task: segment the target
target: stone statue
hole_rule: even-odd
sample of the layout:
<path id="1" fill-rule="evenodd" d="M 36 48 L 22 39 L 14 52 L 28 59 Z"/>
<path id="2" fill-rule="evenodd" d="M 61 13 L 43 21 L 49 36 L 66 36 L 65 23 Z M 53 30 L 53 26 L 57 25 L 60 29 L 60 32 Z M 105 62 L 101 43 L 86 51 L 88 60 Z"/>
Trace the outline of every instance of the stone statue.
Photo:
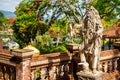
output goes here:
<path id="1" fill-rule="evenodd" d="M 72 38 L 75 38 L 79 35 L 80 31 L 79 29 L 83 28 L 82 27 L 82 22 L 84 21 L 80 20 L 79 19 L 79 23 L 75 23 L 71 21 L 73 20 L 69 20 L 69 29 L 68 27 L 70 38 L 71 36 L 71 42 L 74 43 L 74 39 Z"/>
<path id="2" fill-rule="evenodd" d="M 101 50 L 101 46 L 102 42 L 101 44 L 102 37 L 103 27 L 101 23 L 99 14 L 97 10 L 93 7 L 92 6 L 90 7 L 86 10 L 84 21 L 83 20 L 84 25 L 82 29 L 81 28 L 81 32 L 82 40 L 83 40 L 81 44 L 80 45 L 79 50 L 81 63 L 78 64 L 83 65 L 83 71 L 90 72 L 91 70 L 94 74 L 95 73 L 98 71 L 99 67 L 99 58 Z"/>

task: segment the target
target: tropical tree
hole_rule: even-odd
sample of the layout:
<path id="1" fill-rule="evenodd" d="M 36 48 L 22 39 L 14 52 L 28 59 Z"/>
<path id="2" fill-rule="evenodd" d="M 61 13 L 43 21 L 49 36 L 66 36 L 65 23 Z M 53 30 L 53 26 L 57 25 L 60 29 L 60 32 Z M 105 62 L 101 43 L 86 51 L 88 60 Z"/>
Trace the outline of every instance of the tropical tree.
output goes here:
<path id="1" fill-rule="evenodd" d="M 7 19 L 1 11 L 0 14 L 0 29 L 2 30 L 6 30 L 9 26 L 10 23 L 8 17 Z"/>
<path id="2" fill-rule="evenodd" d="M 54 3 L 57 1 L 53 2 L 52 0 L 43 0 L 45 1 L 39 0 L 34 1 L 32 0 L 23 0 L 16 8 L 16 12 L 15 12 L 17 16 L 15 19 L 13 26 L 14 34 L 16 41 L 17 42 L 19 43 L 21 47 L 25 47 L 24 46 L 29 44 L 29 43 L 35 39 L 36 35 L 42 35 L 51 27 L 52 23 L 54 23 L 55 20 L 60 19 L 61 19 L 60 15 L 62 14 L 59 7 Z"/>
<path id="3" fill-rule="evenodd" d="M 4 17 L 5 17 L 3 13 L 1 11 L 0 14 L 0 27 L 4 21 Z"/>
<path id="4" fill-rule="evenodd" d="M 52 24 L 48 31 L 51 37 L 54 38 L 55 42 L 56 40 L 56 45 L 57 45 L 61 42 L 59 41 L 63 41 L 63 40 L 66 36 L 68 32 L 68 24 L 66 19 L 60 19 L 62 20 L 54 21 L 56 22 Z"/>
<path id="5" fill-rule="evenodd" d="M 3 18 L 4 16 L 4 15 L 1 11 L 0 13 L 0 18 Z"/>
<path id="6" fill-rule="evenodd" d="M 45 24 L 40 20 L 38 19 L 37 12 L 38 7 L 37 4 L 41 3 L 39 2 L 32 2 L 28 0 L 23 0 L 16 8 L 16 13 L 15 11 L 17 18 L 16 16 L 12 29 L 13 27 L 14 32 L 14 36 L 16 40 L 16 42 L 17 42 L 19 43 L 21 47 L 28 45 L 31 41 L 33 41 L 36 35 L 37 31 L 40 31 L 40 27 L 41 27 Z"/>
<path id="7" fill-rule="evenodd" d="M 96 4 L 94 4 L 94 7 L 98 10 L 100 15 L 102 19 L 110 20 L 118 17 L 116 16 L 119 16 L 120 12 L 120 0 L 111 0 L 113 1 L 109 0 L 97 0 Z"/>
<path id="8" fill-rule="evenodd" d="M 80 3 L 83 1 L 77 0 L 71 0 L 73 1 L 67 0 L 35 0 L 36 1 L 30 0 L 23 0 L 16 8 L 16 12 L 15 12 L 17 16 L 15 19 L 13 26 L 14 34 L 16 40 L 21 46 L 22 47 L 28 44 L 35 39 L 36 35 L 42 35 L 47 31 L 54 31 L 54 33 L 58 33 L 60 31 L 61 31 L 61 27 L 59 26 L 64 26 L 65 28 L 66 24 L 69 26 L 68 24 L 73 24 L 73 27 L 76 24 L 78 24 L 80 28 L 81 27 L 82 21 L 84 17 L 85 8 L 90 7 L 88 6 L 87 6 L 87 2 L 85 2 L 86 4 Z M 66 21 L 62 21 L 65 22 L 65 26 L 64 25 L 60 25 L 62 24 L 60 20 L 66 18 Z M 56 37 L 56 38 L 59 43 L 60 39 L 60 38 Z M 55 36 L 51 35 L 51 36 L 55 38 Z M 63 36 L 60 33 L 58 35 L 59 35 Z M 64 33 L 63 28 L 62 31 L 63 31 L 62 33 Z M 93 4 L 90 2 L 89 2 L 89 3 Z M 54 25 L 54 29 L 53 27 Z M 51 34 L 53 34 L 52 32 Z"/>
<path id="9" fill-rule="evenodd" d="M 118 21 L 120 14 L 120 0 L 97 0 L 95 4 L 92 5 L 99 11 L 100 16 L 102 20 L 103 25 L 107 28 L 108 27 L 109 27 L 115 23 L 117 21 Z"/>
<path id="10" fill-rule="evenodd" d="M 43 53 L 41 54 L 51 52 L 51 48 L 54 46 L 50 43 L 52 42 L 52 37 L 51 39 L 50 35 L 48 35 L 47 33 L 42 35 L 37 35 L 35 39 L 33 44 L 36 48 L 40 50 L 40 53 Z"/>

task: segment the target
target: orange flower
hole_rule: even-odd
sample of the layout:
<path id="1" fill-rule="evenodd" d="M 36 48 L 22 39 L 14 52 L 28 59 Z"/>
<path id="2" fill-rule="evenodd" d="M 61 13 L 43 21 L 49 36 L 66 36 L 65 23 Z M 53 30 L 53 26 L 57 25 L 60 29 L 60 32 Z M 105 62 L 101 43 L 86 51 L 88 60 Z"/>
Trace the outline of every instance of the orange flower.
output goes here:
<path id="1" fill-rule="evenodd" d="M 26 31 L 25 28 L 21 28 L 20 27 L 19 32 L 25 32 Z"/>

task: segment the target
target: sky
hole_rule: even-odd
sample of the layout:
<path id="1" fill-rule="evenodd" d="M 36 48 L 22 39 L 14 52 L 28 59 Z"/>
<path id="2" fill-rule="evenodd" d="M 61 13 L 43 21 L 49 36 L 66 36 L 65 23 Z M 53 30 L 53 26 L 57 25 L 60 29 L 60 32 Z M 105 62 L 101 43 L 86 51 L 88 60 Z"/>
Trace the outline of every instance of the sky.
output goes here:
<path id="1" fill-rule="evenodd" d="M 0 0 L 0 10 L 4 10 L 14 12 L 15 10 L 15 8 L 20 2 L 21 1 L 23 0 Z"/>

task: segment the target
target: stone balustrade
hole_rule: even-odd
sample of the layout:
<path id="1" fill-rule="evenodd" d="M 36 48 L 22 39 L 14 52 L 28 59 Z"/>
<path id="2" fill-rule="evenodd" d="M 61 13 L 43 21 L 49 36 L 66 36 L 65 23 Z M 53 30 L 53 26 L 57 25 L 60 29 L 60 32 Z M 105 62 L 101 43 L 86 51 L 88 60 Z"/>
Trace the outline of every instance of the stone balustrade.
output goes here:
<path id="1" fill-rule="evenodd" d="M 119 50 L 115 49 L 114 50 L 110 50 L 102 51 L 100 55 L 100 63 L 102 67 L 102 71 L 105 72 L 112 72 L 116 70 L 117 70 L 118 66 L 118 61 L 120 58 L 120 54 Z"/>
<path id="2" fill-rule="evenodd" d="M 118 75 L 117 76 L 119 75 L 120 67 L 120 51 L 118 49 L 114 49 L 112 50 L 106 50 L 101 52 L 100 55 L 100 70 L 104 72 L 105 74 L 105 78 L 106 76 L 106 75 L 110 77 L 111 75 L 108 74 L 116 74 L 114 76 Z M 79 54 L 78 56 L 79 50 L 79 45 L 75 44 L 70 44 L 66 46 L 68 47 L 67 48 L 71 49 L 71 51 L 72 49 L 71 54 L 73 54 L 72 59 L 73 57 L 72 61 L 73 60 L 72 62 L 74 62 L 74 64 L 80 63 Z M 81 66 L 76 66 L 78 65 L 74 66 L 73 64 L 73 68 L 75 72 L 73 73 L 80 71 L 81 71 Z M 108 80 L 111 78 L 106 77 L 108 78 L 104 80 Z M 76 77 L 76 74 L 73 75 Z"/>
<path id="3" fill-rule="evenodd" d="M 7 52 L 7 53 L 2 49 L 0 49 L 0 79 L 3 80 L 63 80 L 75 80 L 77 78 L 75 74 L 76 74 L 78 68 L 75 67 L 78 66 L 74 64 L 77 64 L 79 62 L 79 58 L 76 58 L 79 56 L 76 56 L 78 52 L 77 46 L 76 44 L 72 52 L 70 54 L 69 52 L 65 53 L 58 53 L 46 54 L 38 56 L 31 56 L 33 55 L 33 51 L 31 50 L 24 49 L 12 51 L 13 52 Z M 117 50 L 112 50 L 102 51 L 100 55 L 100 60 L 101 68 L 100 68 L 103 72 L 108 73 L 112 72 L 119 69 L 120 71 L 120 62 L 118 61 L 120 57 L 120 51 L 116 49 Z M 71 47 L 75 45 L 70 45 L 70 48 L 73 48 Z M 79 69 L 81 69 L 80 66 Z M 75 53 L 74 55 L 72 54 Z"/>
<path id="4" fill-rule="evenodd" d="M 70 70 L 72 66 L 71 65 L 71 57 L 70 53 L 54 53 L 50 54 L 47 54 L 39 56 L 36 56 L 32 58 L 31 65 L 31 80 L 37 80 L 35 79 L 44 80 L 63 80 L 61 79 L 66 80 L 70 80 L 70 78 L 71 78 L 69 74 L 71 73 L 71 70 Z M 38 71 L 35 70 L 39 69 L 38 70 Z"/>
<path id="5" fill-rule="evenodd" d="M 70 54 L 69 52 L 67 53 L 56 53 L 48 54 L 37 56 L 31 56 L 33 55 L 33 51 L 32 50 L 22 49 L 21 50 L 17 50 L 13 51 L 9 54 L 6 54 L 0 53 L 0 79 L 5 80 L 11 80 L 9 79 L 16 80 L 34 80 L 38 79 L 43 80 L 54 80 L 65 79 L 63 80 L 67 79 L 70 80 L 71 76 L 69 75 L 71 72 L 70 68 L 71 70 L 72 68 L 71 63 L 71 59 L 72 59 Z M 9 73 L 11 74 L 8 74 Z"/>
<path id="6" fill-rule="evenodd" d="M 16 64 L 12 63 L 10 60 L 12 57 L 12 55 L 0 53 L 0 80 L 11 80 L 9 79 L 14 80 L 16 80 L 16 75 L 15 77 L 16 73 L 16 69 L 15 68 Z"/>
<path id="7" fill-rule="evenodd" d="M 2 48 L 3 43 L 2 42 L 0 38 L 0 80 L 16 80 L 16 67 L 15 69 L 16 64 L 11 61 L 11 60 L 13 56 L 14 55 L 11 55 L 9 51 L 5 49 Z"/>

